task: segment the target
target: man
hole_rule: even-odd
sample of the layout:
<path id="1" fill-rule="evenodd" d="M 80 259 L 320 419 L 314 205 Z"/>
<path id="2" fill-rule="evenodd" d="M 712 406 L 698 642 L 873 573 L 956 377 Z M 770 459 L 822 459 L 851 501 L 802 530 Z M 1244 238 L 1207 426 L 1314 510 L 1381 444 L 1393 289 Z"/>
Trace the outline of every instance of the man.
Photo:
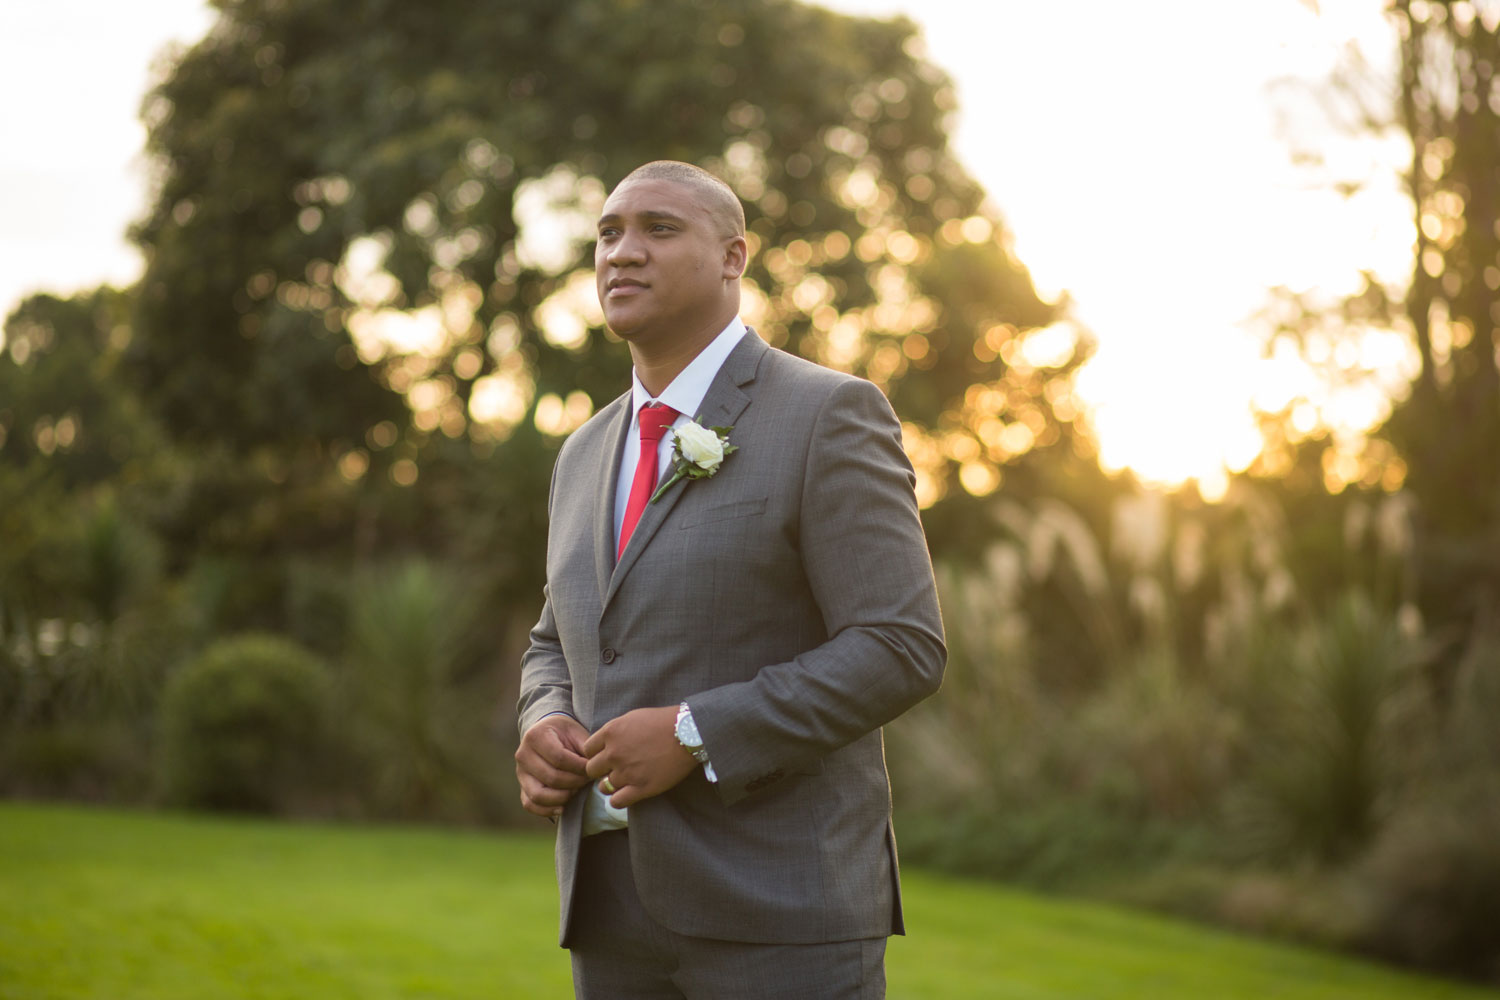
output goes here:
<path id="1" fill-rule="evenodd" d="M 658 160 L 635 170 L 611 192 L 598 225 L 597 287 L 606 322 L 629 346 L 634 366 L 632 390 L 604 408 L 565 442 L 553 470 L 544 607 L 523 662 L 517 771 L 524 808 L 559 821 L 556 858 L 561 894 L 561 943 L 570 950 L 579 997 L 883 997 L 885 939 L 903 930 L 881 726 L 938 688 L 946 655 L 932 574 L 898 422 L 876 386 L 771 349 L 739 321 L 739 282 L 747 261 L 743 209 L 724 182 L 689 164 Z M 669 482 L 684 463 L 697 475 Z"/>

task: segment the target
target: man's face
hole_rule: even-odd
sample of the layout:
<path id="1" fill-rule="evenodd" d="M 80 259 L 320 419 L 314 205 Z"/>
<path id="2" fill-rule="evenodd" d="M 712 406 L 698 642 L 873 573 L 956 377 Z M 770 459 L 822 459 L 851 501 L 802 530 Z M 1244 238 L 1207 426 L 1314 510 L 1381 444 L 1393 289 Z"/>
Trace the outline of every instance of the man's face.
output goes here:
<path id="1" fill-rule="evenodd" d="M 641 179 L 623 182 L 607 199 L 599 223 L 595 256 L 597 292 L 609 329 L 629 342 L 699 336 L 709 326 L 723 324 L 727 279 L 737 277 L 743 261 L 736 262 L 736 239 L 723 233 L 696 190 L 689 185 L 661 179 Z"/>

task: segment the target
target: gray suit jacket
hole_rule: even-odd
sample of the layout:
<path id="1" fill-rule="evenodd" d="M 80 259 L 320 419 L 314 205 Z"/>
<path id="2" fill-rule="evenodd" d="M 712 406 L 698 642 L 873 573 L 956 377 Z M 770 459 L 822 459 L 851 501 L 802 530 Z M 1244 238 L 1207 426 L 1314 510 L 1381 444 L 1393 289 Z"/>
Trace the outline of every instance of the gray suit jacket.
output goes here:
<path id="1" fill-rule="evenodd" d="M 564 442 L 551 486 L 545 603 L 522 663 L 521 731 L 553 711 L 570 712 L 591 731 L 630 709 L 689 702 L 719 780 L 709 784 L 698 769 L 672 791 L 630 807 L 631 868 L 643 903 L 656 920 L 681 934 L 747 942 L 807 943 L 882 936 L 903 931 L 881 726 L 938 688 L 946 656 L 933 578 L 898 421 L 878 387 L 770 348 L 752 330 L 732 351 L 703 400 L 702 424 L 734 427 L 729 440 L 738 446 L 713 478 L 679 483 L 646 511 L 616 566 L 612 516 L 619 458 L 630 419 L 628 393 L 604 408 Z M 572 798 L 558 826 L 556 858 L 561 894 L 561 940 L 567 945 L 584 794 Z"/>

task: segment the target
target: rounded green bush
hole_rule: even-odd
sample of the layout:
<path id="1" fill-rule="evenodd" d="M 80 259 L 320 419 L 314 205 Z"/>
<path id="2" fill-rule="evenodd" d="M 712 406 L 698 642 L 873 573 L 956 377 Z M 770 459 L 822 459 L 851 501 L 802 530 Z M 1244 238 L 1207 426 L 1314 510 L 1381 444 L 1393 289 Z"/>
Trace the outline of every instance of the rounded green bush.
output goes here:
<path id="1" fill-rule="evenodd" d="M 280 812 L 289 810 L 313 785 L 325 736 L 330 705 L 330 678 L 327 667 L 309 651 L 279 636 L 251 633 L 220 640 L 176 673 L 169 682 L 160 707 L 160 759 L 162 790 L 169 801 L 182 805 L 235 810 Z"/>

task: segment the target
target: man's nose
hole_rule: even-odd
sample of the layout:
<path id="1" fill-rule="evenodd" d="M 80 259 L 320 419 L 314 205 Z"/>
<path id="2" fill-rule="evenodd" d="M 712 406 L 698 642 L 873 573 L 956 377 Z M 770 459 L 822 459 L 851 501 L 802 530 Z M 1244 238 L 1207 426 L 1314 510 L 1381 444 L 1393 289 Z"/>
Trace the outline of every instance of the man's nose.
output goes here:
<path id="1" fill-rule="evenodd" d="M 609 248 L 606 256 L 609 262 L 615 264 L 641 263 L 645 257 L 645 242 L 639 235 L 628 231 L 620 235 Z"/>

